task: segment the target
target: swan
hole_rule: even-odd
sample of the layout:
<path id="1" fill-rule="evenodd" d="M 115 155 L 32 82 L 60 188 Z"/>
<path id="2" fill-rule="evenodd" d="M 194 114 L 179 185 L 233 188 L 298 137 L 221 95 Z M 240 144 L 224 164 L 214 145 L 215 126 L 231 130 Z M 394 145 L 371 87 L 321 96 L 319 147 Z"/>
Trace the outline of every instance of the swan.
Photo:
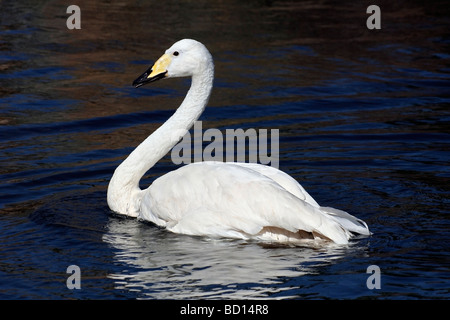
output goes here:
<path id="1" fill-rule="evenodd" d="M 347 244 L 354 235 L 370 235 L 369 228 L 365 222 L 343 211 L 319 205 L 294 178 L 276 168 L 254 163 L 243 163 L 208 161 L 189 164 L 168 173 L 158 178 L 146 189 L 142 190 L 139 185 L 139 181 L 146 172 L 175 146 L 201 115 L 209 99 L 213 84 L 214 72 L 214 64 L 211 54 L 202 43 L 191 39 L 183 39 L 174 44 L 147 70 L 132 83 L 136 88 L 159 79 L 182 77 L 191 77 L 191 85 L 183 101 L 174 114 L 130 153 L 128 157 L 116 168 L 110 181 L 107 192 L 107 202 L 110 209 L 117 213 L 148 221 L 175 233 L 221 238 L 228 238 L 291 243 L 308 241 Z"/>

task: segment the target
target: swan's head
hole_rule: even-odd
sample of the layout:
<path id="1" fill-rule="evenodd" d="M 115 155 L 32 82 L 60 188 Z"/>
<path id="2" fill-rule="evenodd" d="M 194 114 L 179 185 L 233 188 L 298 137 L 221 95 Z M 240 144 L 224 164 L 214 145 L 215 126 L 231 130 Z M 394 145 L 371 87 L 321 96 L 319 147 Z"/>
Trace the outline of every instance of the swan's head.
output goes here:
<path id="1" fill-rule="evenodd" d="M 192 77 L 200 74 L 209 73 L 212 75 L 214 67 L 211 55 L 205 46 L 201 43 L 195 40 L 189 39 L 183 39 L 172 45 L 153 65 L 133 82 L 133 84 L 136 88 L 148 83 L 164 78 L 177 77 Z"/>

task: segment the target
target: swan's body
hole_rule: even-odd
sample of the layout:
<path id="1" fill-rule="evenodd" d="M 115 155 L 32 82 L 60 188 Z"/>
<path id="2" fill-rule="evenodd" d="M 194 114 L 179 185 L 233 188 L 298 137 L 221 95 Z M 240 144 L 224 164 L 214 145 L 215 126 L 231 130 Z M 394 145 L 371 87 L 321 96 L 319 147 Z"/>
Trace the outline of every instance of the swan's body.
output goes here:
<path id="1" fill-rule="evenodd" d="M 214 65 L 209 51 L 200 43 L 194 40 L 185 39 L 174 44 L 158 61 L 133 83 L 136 87 L 166 77 L 192 76 L 192 84 L 183 102 L 171 118 L 139 145 L 115 171 L 108 188 L 108 206 L 115 212 L 152 222 L 173 232 L 194 235 L 289 242 L 305 241 L 303 239 L 319 239 L 328 240 L 345 245 L 354 233 L 369 235 L 368 227 L 363 221 L 337 209 L 321 207 L 292 177 L 275 168 L 257 164 L 247 163 L 202 162 L 190 164 L 168 173 L 154 181 L 150 187 L 144 190 L 140 189 L 139 182 L 143 175 L 176 144 L 200 116 L 208 101 L 213 82 Z"/>

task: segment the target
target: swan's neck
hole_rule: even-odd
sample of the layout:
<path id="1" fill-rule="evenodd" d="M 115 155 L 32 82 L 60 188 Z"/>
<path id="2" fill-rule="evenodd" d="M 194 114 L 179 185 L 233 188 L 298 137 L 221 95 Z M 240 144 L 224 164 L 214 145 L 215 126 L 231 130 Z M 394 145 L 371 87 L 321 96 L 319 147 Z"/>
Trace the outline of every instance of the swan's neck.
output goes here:
<path id="1" fill-rule="evenodd" d="M 141 190 L 139 186 L 139 182 L 143 175 L 152 167 L 176 145 L 179 141 L 193 125 L 196 120 L 200 117 L 208 101 L 212 87 L 213 79 L 213 69 L 209 68 L 210 69 L 199 75 L 194 75 L 192 78 L 191 86 L 185 98 L 180 106 L 174 114 L 160 127 L 140 144 L 116 169 L 108 187 L 108 206 L 115 212 L 132 216 L 138 216 L 140 204 Z"/>

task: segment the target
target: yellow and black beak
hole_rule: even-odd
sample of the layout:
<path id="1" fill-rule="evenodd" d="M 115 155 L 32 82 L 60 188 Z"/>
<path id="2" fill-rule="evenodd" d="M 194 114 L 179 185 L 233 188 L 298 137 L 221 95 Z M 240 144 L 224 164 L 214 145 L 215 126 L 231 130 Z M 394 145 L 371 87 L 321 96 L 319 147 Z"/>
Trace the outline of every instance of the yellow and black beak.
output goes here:
<path id="1" fill-rule="evenodd" d="M 137 88 L 147 83 L 153 82 L 163 78 L 167 76 L 167 69 L 171 61 L 171 56 L 167 54 L 164 54 L 156 61 L 154 65 L 147 70 L 140 76 L 135 80 L 134 80 L 132 85 Z"/>

